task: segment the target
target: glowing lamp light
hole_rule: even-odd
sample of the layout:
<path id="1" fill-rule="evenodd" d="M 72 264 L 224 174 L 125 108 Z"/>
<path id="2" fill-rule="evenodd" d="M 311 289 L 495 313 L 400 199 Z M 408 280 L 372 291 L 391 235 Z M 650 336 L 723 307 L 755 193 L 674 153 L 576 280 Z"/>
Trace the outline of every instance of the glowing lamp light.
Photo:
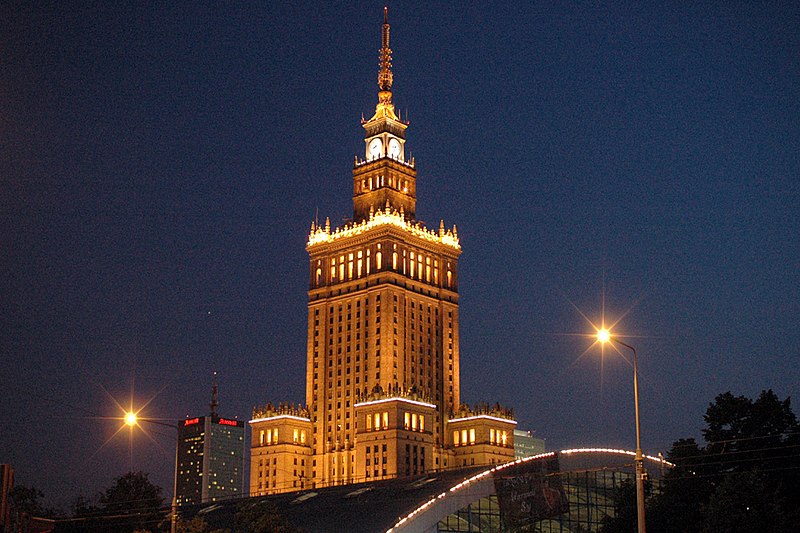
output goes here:
<path id="1" fill-rule="evenodd" d="M 131 411 L 126 413 L 124 419 L 125 423 L 129 426 L 133 426 L 137 425 L 137 414 Z"/>
<path id="2" fill-rule="evenodd" d="M 597 335 L 596 335 L 599 342 L 604 344 L 605 343 L 609 342 L 611 339 L 611 335 L 609 331 L 605 328 L 602 328 L 597 330 Z"/>

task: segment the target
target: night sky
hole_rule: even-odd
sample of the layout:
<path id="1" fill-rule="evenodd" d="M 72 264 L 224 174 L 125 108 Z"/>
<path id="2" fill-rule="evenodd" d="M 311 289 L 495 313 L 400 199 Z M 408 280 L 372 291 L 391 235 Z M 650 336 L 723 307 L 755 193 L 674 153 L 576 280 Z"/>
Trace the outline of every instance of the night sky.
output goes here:
<path id="1" fill-rule="evenodd" d="M 587 445 L 634 448 L 632 369 L 618 354 L 589 348 L 589 320 L 612 322 L 626 314 L 615 330 L 639 350 L 643 449 L 649 453 L 668 450 L 674 439 L 700 435 L 703 411 L 716 394 L 729 390 L 752 397 L 769 387 L 781 398 L 800 394 L 800 11 L 796 3 L 706 2 L 630 2 L 443 3 L 391 2 L 394 102 L 411 123 L 406 136 L 419 170 L 417 214 L 430 227 L 456 224 L 463 249 L 460 264 L 461 401 L 501 403 L 513 407 L 521 428 L 533 430 L 551 449 Z M 147 405 L 141 415 L 173 421 L 207 412 L 213 371 L 219 371 L 221 415 L 248 419 L 256 403 L 305 400 L 307 233 L 316 215 L 337 225 L 352 214 L 352 162 L 364 149 L 361 115 L 372 116 L 376 102 L 382 2 L 91 3 L 41 2 L 4 6 L 0 33 L 0 461 L 13 464 L 19 484 L 34 485 L 65 509 L 78 494 L 91 496 L 130 469 L 147 471 L 171 495 L 174 437 L 166 427 L 116 434 L 120 404 Z"/>

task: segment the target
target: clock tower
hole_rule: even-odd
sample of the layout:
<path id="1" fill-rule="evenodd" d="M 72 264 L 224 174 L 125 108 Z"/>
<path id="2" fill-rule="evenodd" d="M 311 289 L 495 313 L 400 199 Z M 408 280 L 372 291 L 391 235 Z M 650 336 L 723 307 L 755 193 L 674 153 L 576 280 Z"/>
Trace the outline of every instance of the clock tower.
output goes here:
<path id="1" fill-rule="evenodd" d="M 456 467 L 504 462 L 513 458 L 513 425 L 510 411 L 484 404 L 472 410 L 460 402 L 460 381 L 458 265 L 461 248 L 455 226 L 429 229 L 416 220 L 416 163 L 406 155 L 405 134 L 408 123 L 401 120 L 392 104 L 392 75 L 388 17 L 384 9 L 378 80 L 378 100 L 373 117 L 361 121 L 365 132 L 365 157 L 356 156 L 353 171 L 353 220 L 341 227 L 312 223 L 306 247 L 310 262 L 305 407 L 284 403 L 253 409 L 250 495 L 257 495 L 415 475 Z"/>
<path id="2" fill-rule="evenodd" d="M 386 209 L 402 211 L 408 219 L 415 220 L 416 198 L 416 170 L 413 158 L 406 159 L 405 148 L 405 133 L 408 123 L 401 120 L 395 111 L 392 101 L 392 91 L 393 75 L 391 69 L 390 29 L 387 9 L 384 7 L 384 22 L 382 26 L 382 46 L 379 52 L 378 99 L 374 115 L 368 120 L 361 122 L 365 132 L 365 159 L 356 158 L 353 174 L 353 187 L 354 221 L 358 222 L 369 219 L 370 212 Z"/>

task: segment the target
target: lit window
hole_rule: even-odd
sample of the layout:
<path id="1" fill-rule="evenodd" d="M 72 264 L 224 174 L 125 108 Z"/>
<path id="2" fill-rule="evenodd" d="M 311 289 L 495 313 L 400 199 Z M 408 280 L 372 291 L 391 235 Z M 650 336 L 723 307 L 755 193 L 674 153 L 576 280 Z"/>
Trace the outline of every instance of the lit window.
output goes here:
<path id="1" fill-rule="evenodd" d="M 491 443 L 495 443 L 496 436 L 495 435 L 495 431 L 492 427 L 490 430 L 490 441 Z"/>
<path id="2" fill-rule="evenodd" d="M 504 431 L 502 433 L 502 445 L 505 446 L 507 445 L 507 433 L 508 432 Z"/>
<path id="3" fill-rule="evenodd" d="M 419 417 L 419 430 L 422 432 L 424 432 L 424 417 L 425 416 L 421 415 Z"/>
<path id="4" fill-rule="evenodd" d="M 465 429 L 461 430 L 461 440 L 464 445 L 468 444 L 467 443 L 467 431 L 468 430 Z"/>
<path id="5" fill-rule="evenodd" d="M 273 444 L 277 444 L 278 442 L 278 428 L 274 428 L 273 431 Z"/>
<path id="6" fill-rule="evenodd" d="M 259 445 L 262 446 L 265 444 L 265 431 L 263 430 L 261 430 L 259 436 Z"/>
<path id="7" fill-rule="evenodd" d="M 418 420 L 418 416 L 415 412 L 413 415 L 412 413 L 412 423 L 411 428 L 412 426 L 412 430 L 416 431 L 417 429 Z"/>
<path id="8" fill-rule="evenodd" d="M 375 413 L 374 416 L 374 427 L 376 430 L 380 429 L 380 413 Z"/>
<path id="9" fill-rule="evenodd" d="M 469 438 L 470 444 L 475 444 L 476 437 L 476 433 L 474 428 L 471 428 L 469 431 Z"/>
<path id="10" fill-rule="evenodd" d="M 383 412 L 383 429 L 387 429 L 388 427 L 388 412 Z"/>
<path id="11" fill-rule="evenodd" d="M 410 415 L 407 411 L 404 415 L 404 427 L 407 431 L 409 429 L 410 425 Z"/>
<path id="12" fill-rule="evenodd" d="M 459 446 L 459 433 L 458 431 L 454 431 L 453 434 L 454 445 L 457 446 Z"/>
<path id="13" fill-rule="evenodd" d="M 293 432 L 293 443 L 297 443 L 299 439 L 299 433 L 298 429 L 294 429 Z"/>

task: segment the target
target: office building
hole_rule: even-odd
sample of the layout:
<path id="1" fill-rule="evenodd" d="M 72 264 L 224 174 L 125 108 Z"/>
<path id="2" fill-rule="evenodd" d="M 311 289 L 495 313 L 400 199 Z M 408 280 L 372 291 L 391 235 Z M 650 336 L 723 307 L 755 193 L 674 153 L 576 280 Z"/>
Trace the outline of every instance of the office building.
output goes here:
<path id="1" fill-rule="evenodd" d="M 210 415 L 188 418 L 178 422 L 178 444 L 177 501 L 179 505 L 217 501 L 241 496 L 243 489 L 244 421 L 220 417 L 217 413 L 217 386 L 215 382 Z"/>

